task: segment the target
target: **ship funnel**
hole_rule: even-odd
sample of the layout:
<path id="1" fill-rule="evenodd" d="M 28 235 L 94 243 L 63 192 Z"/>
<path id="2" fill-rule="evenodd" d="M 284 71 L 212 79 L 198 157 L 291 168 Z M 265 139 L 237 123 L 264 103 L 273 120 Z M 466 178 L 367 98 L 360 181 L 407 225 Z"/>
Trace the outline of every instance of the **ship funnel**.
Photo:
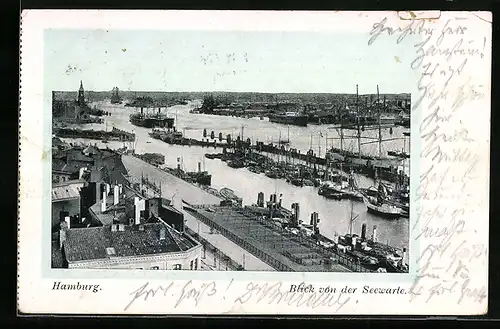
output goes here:
<path id="1" fill-rule="evenodd" d="M 263 192 L 259 192 L 258 195 L 257 202 L 257 206 L 259 207 L 263 207 L 264 205 L 264 194 Z"/>
<path id="2" fill-rule="evenodd" d="M 366 240 L 366 223 L 363 223 L 362 226 L 361 235 L 361 239 L 362 241 Z"/>

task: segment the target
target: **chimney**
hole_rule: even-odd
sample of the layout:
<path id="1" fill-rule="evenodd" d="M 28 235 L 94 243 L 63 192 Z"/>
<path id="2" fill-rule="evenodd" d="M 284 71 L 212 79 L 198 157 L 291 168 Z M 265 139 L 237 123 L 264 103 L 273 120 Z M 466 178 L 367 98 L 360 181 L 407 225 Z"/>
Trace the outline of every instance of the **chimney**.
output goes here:
<path id="1" fill-rule="evenodd" d="M 361 239 L 362 241 L 366 240 L 366 223 L 363 223 L 362 226 L 361 235 Z"/>
<path id="2" fill-rule="evenodd" d="M 70 222 L 70 217 L 68 216 L 67 215 L 64 219 L 66 223 L 68 229 L 72 228 L 71 227 L 70 223 L 71 221 Z"/>
<path id="3" fill-rule="evenodd" d="M 257 206 L 259 207 L 263 207 L 264 205 L 264 194 L 263 192 L 259 192 L 258 195 L 257 202 Z"/>
<path id="4" fill-rule="evenodd" d="M 373 242 L 377 242 L 377 227 L 378 226 L 374 225 L 373 230 L 373 236 L 372 238 Z"/>
<path id="5" fill-rule="evenodd" d="M 201 162 L 198 162 L 198 172 L 201 172 Z"/>
<path id="6" fill-rule="evenodd" d="M 339 242 L 339 237 L 337 233 L 338 232 L 335 232 L 333 238 L 333 242 L 336 244 L 340 243 Z"/>
<path id="7" fill-rule="evenodd" d="M 108 196 L 110 192 L 110 185 L 108 184 L 106 184 L 106 196 Z"/>
<path id="8" fill-rule="evenodd" d="M 281 208 L 282 202 L 283 196 L 284 195 L 280 194 L 279 199 L 279 205 Z"/>
<path id="9" fill-rule="evenodd" d="M 356 236 L 352 236 L 352 239 L 353 251 L 356 247 L 357 238 Z"/>
<path id="10" fill-rule="evenodd" d="M 106 210 L 106 202 L 107 196 L 106 198 L 106 193 L 104 190 L 102 194 L 101 207 L 101 212 L 105 212 Z"/>
<path id="11" fill-rule="evenodd" d="M 119 190 L 119 194 L 120 196 L 123 192 L 123 185 L 122 184 L 118 184 Z"/>
<path id="12" fill-rule="evenodd" d="M 408 265 L 407 255 L 407 251 L 405 247 L 403 247 L 402 260 L 402 264 L 404 265 Z"/>
<path id="13" fill-rule="evenodd" d="M 86 169 L 87 168 L 80 168 L 79 171 L 79 179 L 82 179 L 84 173 Z"/>
<path id="14" fill-rule="evenodd" d="M 114 201 L 114 205 L 117 205 L 119 202 L 119 187 L 120 186 L 116 185 L 115 184 L 113 193 Z"/>
<path id="15" fill-rule="evenodd" d="M 164 226 L 162 225 L 160 229 L 159 235 L 160 233 L 159 239 L 162 240 L 160 241 L 165 240 L 166 232 L 166 230 Z"/>
<path id="16" fill-rule="evenodd" d="M 116 232 L 117 230 L 117 225 L 115 224 L 111 224 L 111 230 L 112 232 Z"/>
<path id="17" fill-rule="evenodd" d="M 135 224 L 138 225 L 140 224 L 140 220 L 141 216 L 140 217 L 141 211 L 145 210 L 145 200 L 141 200 L 139 197 L 135 197 L 134 201 L 135 207 Z"/>
<path id="18" fill-rule="evenodd" d="M 59 236 L 60 248 L 61 250 L 64 245 L 64 243 L 66 240 L 67 231 L 66 228 L 62 227 L 61 228 L 59 232 Z"/>
<path id="19" fill-rule="evenodd" d="M 117 224 L 118 228 L 118 231 L 122 232 L 125 231 L 125 225 L 120 223 L 121 224 Z"/>
<path id="20" fill-rule="evenodd" d="M 95 185 L 96 183 L 96 202 L 100 202 L 101 200 L 101 186 L 100 182 L 96 182 Z"/>

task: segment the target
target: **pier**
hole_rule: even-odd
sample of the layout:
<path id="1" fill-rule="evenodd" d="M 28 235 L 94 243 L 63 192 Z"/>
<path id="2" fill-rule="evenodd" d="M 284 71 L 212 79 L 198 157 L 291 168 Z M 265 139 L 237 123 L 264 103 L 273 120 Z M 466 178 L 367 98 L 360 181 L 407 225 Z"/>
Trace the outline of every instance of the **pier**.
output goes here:
<path id="1" fill-rule="evenodd" d="M 263 220 L 242 208 L 226 207 L 214 207 L 195 206 L 183 208 L 206 225 L 218 231 L 227 238 L 279 271 L 316 272 L 349 272 L 353 271 L 360 272 L 370 272 L 348 256 L 327 250 L 310 239 L 294 234 L 278 227 L 269 221 Z"/>
<path id="2" fill-rule="evenodd" d="M 65 138 L 80 138 L 101 140 L 114 141 L 121 141 L 126 142 L 135 141 L 135 134 L 124 131 L 113 127 L 112 131 L 92 130 L 85 130 L 73 128 L 54 128 L 53 130 L 54 134 L 58 137 Z"/>

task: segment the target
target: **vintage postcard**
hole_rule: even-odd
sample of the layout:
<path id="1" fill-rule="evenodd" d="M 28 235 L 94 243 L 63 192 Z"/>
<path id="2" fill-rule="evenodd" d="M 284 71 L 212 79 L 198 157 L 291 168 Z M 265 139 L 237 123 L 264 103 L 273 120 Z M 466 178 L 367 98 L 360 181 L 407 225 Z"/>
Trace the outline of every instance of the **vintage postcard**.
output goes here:
<path id="1" fill-rule="evenodd" d="M 168 314 L 463 315 L 485 314 L 488 309 L 488 256 L 490 105 L 492 13 L 485 12 L 394 12 L 110 11 L 23 11 L 22 15 L 21 56 L 18 266 L 18 314 Z"/>

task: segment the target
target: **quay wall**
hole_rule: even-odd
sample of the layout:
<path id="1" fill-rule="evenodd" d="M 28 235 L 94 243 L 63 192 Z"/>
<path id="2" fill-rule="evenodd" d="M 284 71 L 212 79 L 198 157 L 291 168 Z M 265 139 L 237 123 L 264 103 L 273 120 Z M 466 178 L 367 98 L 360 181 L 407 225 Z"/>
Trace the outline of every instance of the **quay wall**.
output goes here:
<path id="1" fill-rule="evenodd" d="M 213 254 L 220 262 L 224 262 L 229 270 L 240 271 L 244 271 L 243 266 L 232 259 L 227 255 L 208 241 L 189 228 L 185 226 L 185 231 L 196 240 L 200 242 L 204 249 L 205 250 Z"/>

